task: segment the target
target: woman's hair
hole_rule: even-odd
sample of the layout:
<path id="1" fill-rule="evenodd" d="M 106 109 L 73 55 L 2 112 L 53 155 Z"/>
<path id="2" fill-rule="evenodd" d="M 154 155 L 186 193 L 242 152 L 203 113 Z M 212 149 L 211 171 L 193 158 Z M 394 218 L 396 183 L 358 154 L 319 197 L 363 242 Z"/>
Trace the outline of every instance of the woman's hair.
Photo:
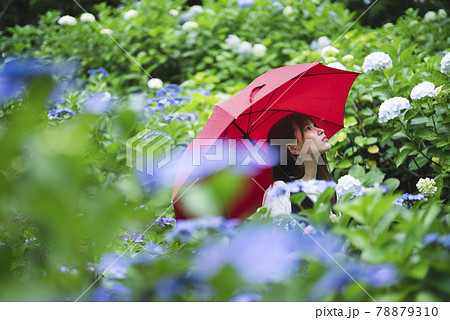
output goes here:
<path id="1" fill-rule="evenodd" d="M 270 130 L 267 138 L 269 143 L 273 139 L 296 139 L 296 129 L 297 125 L 300 130 L 303 139 L 304 136 L 304 127 L 310 122 L 314 122 L 313 118 L 307 115 L 299 113 L 293 113 L 281 119 L 276 123 L 273 126 Z M 305 174 L 305 166 L 302 164 L 296 164 L 298 155 L 293 154 L 287 147 L 287 160 L 286 164 L 280 164 L 272 168 L 273 172 L 273 182 L 279 180 L 287 182 L 297 179 L 301 179 Z M 328 163 L 324 154 L 319 155 L 322 159 L 324 165 L 318 165 L 316 178 L 320 180 L 333 180 L 333 177 L 328 169 Z M 336 195 L 334 195 L 332 201 L 334 204 L 336 200 Z"/>

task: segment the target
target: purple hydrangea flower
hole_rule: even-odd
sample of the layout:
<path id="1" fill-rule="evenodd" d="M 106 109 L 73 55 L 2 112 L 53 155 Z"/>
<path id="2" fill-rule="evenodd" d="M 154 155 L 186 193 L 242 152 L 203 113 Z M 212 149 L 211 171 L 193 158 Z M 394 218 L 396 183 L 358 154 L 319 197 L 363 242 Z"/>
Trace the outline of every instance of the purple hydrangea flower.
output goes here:
<path id="1" fill-rule="evenodd" d="M 29 238 L 31 239 L 27 239 L 23 242 L 26 243 L 28 245 L 29 245 L 35 241 L 36 240 L 38 239 L 36 238 Z"/>
<path id="2" fill-rule="evenodd" d="M 163 254 L 166 254 L 168 251 L 168 249 L 161 244 L 158 244 L 154 242 L 150 241 L 144 245 L 144 249 L 147 253 L 151 255 L 156 256 Z"/>
<path id="3" fill-rule="evenodd" d="M 109 72 L 103 67 L 101 67 L 97 69 L 92 69 L 87 71 L 87 73 L 91 76 L 95 76 L 99 74 L 102 74 L 104 78 L 110 77 L 109 76 Z"/>
<path id="4" fill-rule="evenodd" d="M 48 113 L 47 117 L 51 120 L 56 119 L 61 119 L 62 117 L 67 115 L 67 116 L 71 117 L 75 116 L 75 112 L 74 111 L 70 109 L 65 107 L 66 108 L 53 109 L 49 110 Z"/>
<path id="5" fill-rule="evenodd" d="M 123 235 L 123 240 L 128 241 L 130 241 L 134 243 L 143 243 L 144 241 L 144 235 L 136 231 L 128 231 L 124 237 Z"/>
<path id="6" fill-rule="evenodd" d="M 155 224 L 160 225 L 158 226 L 165 227 L 171 225 L 171 223 L 176 222 L 176 220 L 172 217 L 158 217 L 155 222 Z"/>

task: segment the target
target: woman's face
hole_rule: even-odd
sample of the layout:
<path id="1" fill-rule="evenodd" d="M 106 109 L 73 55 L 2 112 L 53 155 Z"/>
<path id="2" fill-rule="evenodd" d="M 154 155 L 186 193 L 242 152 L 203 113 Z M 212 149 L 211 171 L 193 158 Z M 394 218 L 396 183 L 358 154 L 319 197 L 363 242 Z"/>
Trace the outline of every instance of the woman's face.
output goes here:
<path id="1" fill-rule="evenodd" d="M 324 130 L 318 127 L 314 122 L 310 120 L 305 125 L 303 129 L 303 137 L 302 132 L 299 127 L 295 124 L 296 128 L 295 132 L 297 141 L 297 146 L 293 146 L 294 148 L 290 151 L 296 155 L 317 154 L 322 154 L 331 149 L 331 146 L 327 138 L 324 133 Z"/>

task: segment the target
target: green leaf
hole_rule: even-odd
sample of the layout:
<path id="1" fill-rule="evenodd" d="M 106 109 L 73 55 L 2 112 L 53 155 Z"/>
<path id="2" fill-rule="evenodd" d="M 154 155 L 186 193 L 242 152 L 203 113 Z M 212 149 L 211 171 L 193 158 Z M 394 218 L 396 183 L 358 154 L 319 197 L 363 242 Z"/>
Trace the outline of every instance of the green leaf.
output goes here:
<path id="1" fill-rule="evenodd" d="M 363 167 L 359 165 L 355 165 L 349 170 L 349 174 L 355 178 L 361 181 L 363 180 L 365 175 L 365 171 Z"/>
<path id="2" fill-rule="evenodd" d="M 414 159 L 409 162 L 409 169 L 412 170 L 416 170 L 424 166 L 428 161 L 428 159 L 421 155 L 419 155 L 414 158 Z"/>
<path id="3" fill-rule="evenodd" d="M 406 150 L 402 150 L 396 157 L 395 162 L 397 168 L 403 163 L 411 152 L 413 150 L 409 149 L 404 149 Z"/>
<path id="4" fill-rule="evenodd" d="M 383 184 L 389 187 L 391 191 L 396 190 L 400 184 L 400 181 L 396 178 L 389 178 L 383 182 Z"/>

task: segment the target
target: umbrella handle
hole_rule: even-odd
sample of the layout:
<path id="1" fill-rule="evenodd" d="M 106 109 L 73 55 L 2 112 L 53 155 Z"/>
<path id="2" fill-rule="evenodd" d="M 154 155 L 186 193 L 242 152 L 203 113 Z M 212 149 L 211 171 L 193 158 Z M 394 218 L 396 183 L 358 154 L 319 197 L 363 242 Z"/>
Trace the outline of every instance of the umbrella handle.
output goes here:
<path id="1" fill-rule="evenodd" d="M 262 88 L 266 85 L 264 84 L 259 86 L 258 86 L 252 89 L 252 91 L 251 91 L 249 99 L 250 99 L 250 103 L 252 103 L 253 98 L 256 93 Z"/>

